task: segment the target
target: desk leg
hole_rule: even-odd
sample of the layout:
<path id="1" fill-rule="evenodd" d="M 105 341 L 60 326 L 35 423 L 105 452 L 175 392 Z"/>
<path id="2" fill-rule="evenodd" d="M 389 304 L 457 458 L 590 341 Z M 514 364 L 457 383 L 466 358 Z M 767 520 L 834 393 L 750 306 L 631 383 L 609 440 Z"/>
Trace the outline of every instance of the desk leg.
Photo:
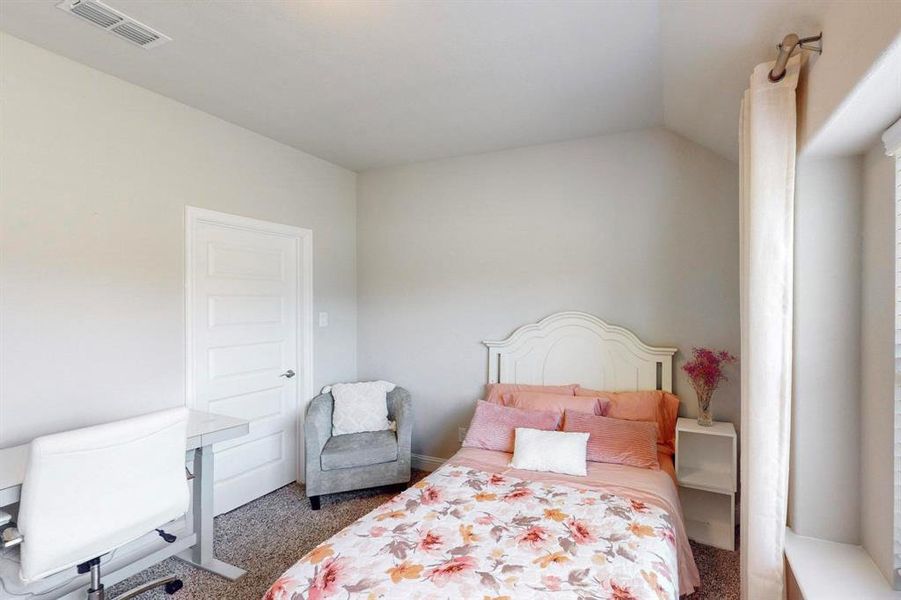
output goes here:
<path id="1" fill-rule="evenodd" d="M 197 536 L 197 542 L 193 547 L 178 554 L 179 558 L 193 565 L 231 580 L 235 580 L 246 574 L 244 570 L 224 562 L 215 558 L 213 546 L 214 535 L 213 478 L 213 454 L 212 447 L 208 445 L 195 449 L 194 454 L 193 503 L 192 508 L 193 529 Z"/>

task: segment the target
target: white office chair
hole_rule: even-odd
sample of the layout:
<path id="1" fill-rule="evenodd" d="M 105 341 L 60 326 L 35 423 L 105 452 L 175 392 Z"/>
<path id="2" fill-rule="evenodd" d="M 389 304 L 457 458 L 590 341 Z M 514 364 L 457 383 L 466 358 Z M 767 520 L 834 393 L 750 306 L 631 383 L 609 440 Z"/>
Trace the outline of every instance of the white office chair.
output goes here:
<path id="1" fill-rule="evenodd" d="M 122 421 L 40 437 L 32 441 L 22 489 L 17 523 L 0 524 L 0 538 L 5 546 L 21 543 L 19 576 L 26 583 L 43 579 L 67 569 L 77 568 L 79 573 L 91 573 L 91 581 L 87 596 L 88 600 L 104 600 L 104 587 L 100 580 L 100 557 L 155 530 L 169 543 L 176 538 L 159 528 L 187 513 L 189 494 L 185 473 L 185 444 L 188 414 L 187 409 L 172 409 Z M 117 597 L 123 600 L 162 585 L 170 595 L 180 589 L 182 583 L 171 575 L 148 583 Z"/>

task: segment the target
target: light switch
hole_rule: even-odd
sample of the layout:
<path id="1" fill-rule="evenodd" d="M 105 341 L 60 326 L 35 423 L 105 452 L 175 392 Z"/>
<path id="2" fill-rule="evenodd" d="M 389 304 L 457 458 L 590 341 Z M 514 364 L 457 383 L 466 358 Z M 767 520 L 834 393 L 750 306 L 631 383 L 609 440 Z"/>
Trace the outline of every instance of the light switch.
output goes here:
<path id="1" fill-rule="evenodd" d="M 319 315 L 319 327 L 327 327 L 329 322 L 329 316 L 327 312 L 320 312 Z"/>

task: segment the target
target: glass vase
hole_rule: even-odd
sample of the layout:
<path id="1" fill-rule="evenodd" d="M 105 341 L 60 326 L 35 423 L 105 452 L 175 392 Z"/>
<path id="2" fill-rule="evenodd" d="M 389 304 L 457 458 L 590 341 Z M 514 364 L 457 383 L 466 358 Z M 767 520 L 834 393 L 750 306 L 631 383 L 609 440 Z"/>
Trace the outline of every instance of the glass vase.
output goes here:
<path id="1" fill-rule="evenodd" d="M 712 404 L 713 392 L 697 392 L 698 406 L 698 423 L 699 425 L 708 427 L 713 425 Z"/>

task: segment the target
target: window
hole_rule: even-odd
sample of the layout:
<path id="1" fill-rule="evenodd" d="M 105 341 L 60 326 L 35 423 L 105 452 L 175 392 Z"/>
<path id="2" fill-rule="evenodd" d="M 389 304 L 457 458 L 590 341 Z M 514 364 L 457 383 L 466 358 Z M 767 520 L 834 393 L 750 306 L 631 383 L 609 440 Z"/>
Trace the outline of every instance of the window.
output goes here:
<path id="1" fill-rule="evenodd" d="M 895 280 L 895 340 L 894 415 L 894 558 L 894 587 L 901 590 L 901 120 L 898 120 L 883 136 L 887 154 L 895 158 Z"/>

